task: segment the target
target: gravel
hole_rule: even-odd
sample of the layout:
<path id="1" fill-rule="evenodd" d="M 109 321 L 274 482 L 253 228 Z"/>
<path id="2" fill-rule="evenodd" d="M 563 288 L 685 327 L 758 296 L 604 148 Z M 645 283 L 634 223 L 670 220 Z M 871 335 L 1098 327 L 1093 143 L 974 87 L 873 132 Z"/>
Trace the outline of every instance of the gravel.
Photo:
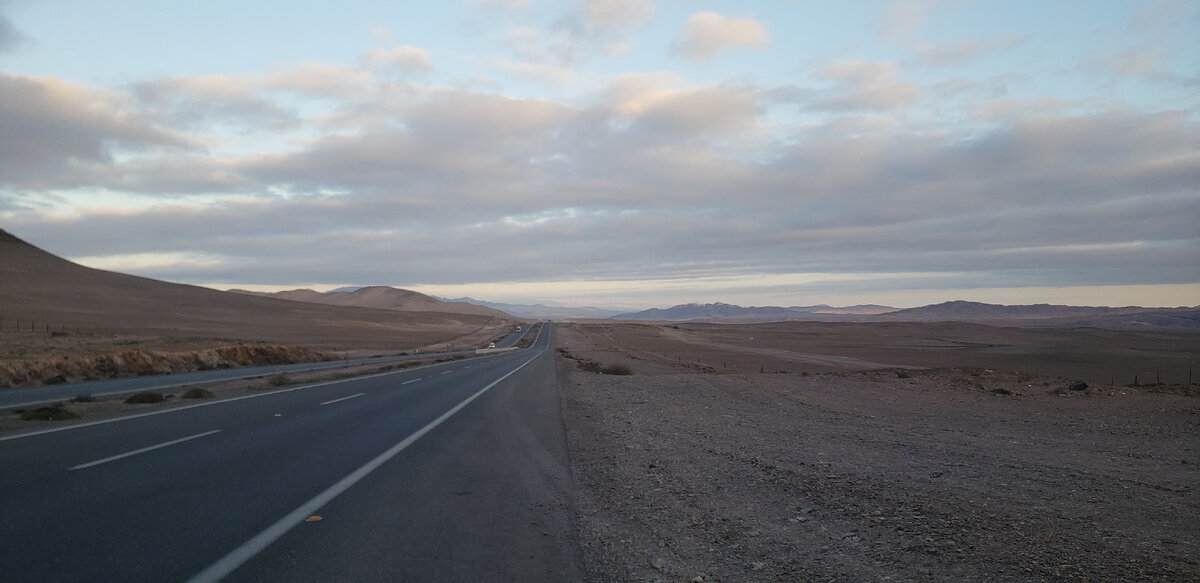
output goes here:
<path id="1" fill-rule="evenodd" d="M 677 374 L 614 376 L 581 371 L 567 352 L 559 357 L 559 375 L 576 495 L 576 535 L 590 581 L 1200 581 L 1200 471 L 1200 399 L 1125 387 L 1068 391 L 1063 381 L 997 372 L 950 369 L 908 371 L 884 370 L 811 374 L 712 374 L 681 368 Z M 586 351 L 584 340 L 566 334 L 573 352 Z"/>

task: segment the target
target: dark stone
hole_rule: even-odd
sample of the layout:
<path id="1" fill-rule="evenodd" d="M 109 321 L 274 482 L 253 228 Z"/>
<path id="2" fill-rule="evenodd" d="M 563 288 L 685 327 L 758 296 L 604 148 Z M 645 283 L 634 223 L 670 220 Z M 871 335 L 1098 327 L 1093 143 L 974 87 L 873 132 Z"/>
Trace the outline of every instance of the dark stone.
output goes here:
<path id="1" fill-rule="evenodd" d="M 1085 381 L 1077 380 L 1070 383 L 1067 388 L 1074 391 L 1086 390 L 1089 386 Z"/>

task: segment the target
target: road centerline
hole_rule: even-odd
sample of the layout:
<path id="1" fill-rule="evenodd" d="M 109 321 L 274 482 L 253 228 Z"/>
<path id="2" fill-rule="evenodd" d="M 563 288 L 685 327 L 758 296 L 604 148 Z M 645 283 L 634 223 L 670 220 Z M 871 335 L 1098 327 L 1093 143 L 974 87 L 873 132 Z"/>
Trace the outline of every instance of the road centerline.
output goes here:
<path id="1" fill-rule="evenodd" d="M 346 396 L 339 398 L 327 401 L 320 403 L 321 406 L 332 404 L 351 399 L 365 395 L 365 393 L 357 393 L 357 394 Z"/>
<path id="2" fill-rule="evenodd" d="M 92 467 L 113 461 L 159 449 L 196 439 L 217 433 L 222 430 L 218 429 L 181 438 L 128 452 L 79 465 L 69 468 L 69 470 L 78 470 Z"/>

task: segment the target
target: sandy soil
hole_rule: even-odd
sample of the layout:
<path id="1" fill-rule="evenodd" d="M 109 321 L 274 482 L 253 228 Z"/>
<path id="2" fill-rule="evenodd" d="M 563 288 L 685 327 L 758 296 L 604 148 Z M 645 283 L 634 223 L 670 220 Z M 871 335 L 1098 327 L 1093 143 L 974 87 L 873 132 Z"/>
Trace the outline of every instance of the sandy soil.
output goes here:
<path id="1" fill-rule="evenodd" d="M 559 325 L 560 384 L 577 497 L 577 530 L 589 581 L 1194 581 L 1200 578 L 1200 496 L 1200 404 L 1195 386 L 1171 385 L 1128 387 L 1101 381 L 1084 391 L 1066 390 L 1066 383 L 1091 364 L 1110 377 L 1154 354 L 1161 364 L 1194 362 L 1196 338 L 1186 335 L 1157 340 L 1101 331 L 1021 330 L 906 324 L 904 329 L 818 329 L 810 339 L 803 327 L 696 327 L 664 328 L 635 325 Z M 849 363 L 812 360 L 813 353 L 881 363 L 940 368 L 855 370 Z M 580 360 L 629 366 L 633 376 L 600 375 L 578 369 Z"/>

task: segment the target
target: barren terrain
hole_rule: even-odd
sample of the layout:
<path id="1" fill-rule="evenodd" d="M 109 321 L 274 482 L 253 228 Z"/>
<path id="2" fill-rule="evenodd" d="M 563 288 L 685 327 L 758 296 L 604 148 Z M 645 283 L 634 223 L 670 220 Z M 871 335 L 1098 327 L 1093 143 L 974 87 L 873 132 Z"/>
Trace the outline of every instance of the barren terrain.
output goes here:
<path id="1" fill-rule="evenodd" d="M 151 374 L 189 370 L 212 362 L 212 351 L 236 353 L 248 346 L 273 345 L 277 355 L 294 355 L 310 361 L 313 351 L 353 356 L 412 351 L 442 351 L 481 347 L 510 330 L 517 321 L 500 313 L 465 304 L 452 304 L 391 288 L 369 288 L 354 296 L 405 296 L 417 304 L 410 310 L 331 305 L 212 290 L 89 268 L 52 255 L 0 230 L 0 387 L 108 377 L 106 362 L 119 362 L 120 374 Z M 223 365 L 253 364 L 253 360 L 225 358 Z"/>
<path id="2" fill-rule="evenodd" d="M 577 484 L 577 529 L 589 581 L 1193 581 L 1200 577 L 1200 497 L 1200 403 L 1196 386 L 1183 381 L 1130 387 L 1134 371 L 1182 376 L 1197 359 L 1197 335 L 1141 334 L 1095 330 L 1026 330 L 946 324 L 840 325 L 795 323 L 754 326 L 596 324 L 559 325 L 560 379 L 573 474 Z M 599 374 L 583 370 L 626 365 L 633 375 Z M 1082 391 L 1067 388 L 1077 377 L 1091 385 Z"/>

